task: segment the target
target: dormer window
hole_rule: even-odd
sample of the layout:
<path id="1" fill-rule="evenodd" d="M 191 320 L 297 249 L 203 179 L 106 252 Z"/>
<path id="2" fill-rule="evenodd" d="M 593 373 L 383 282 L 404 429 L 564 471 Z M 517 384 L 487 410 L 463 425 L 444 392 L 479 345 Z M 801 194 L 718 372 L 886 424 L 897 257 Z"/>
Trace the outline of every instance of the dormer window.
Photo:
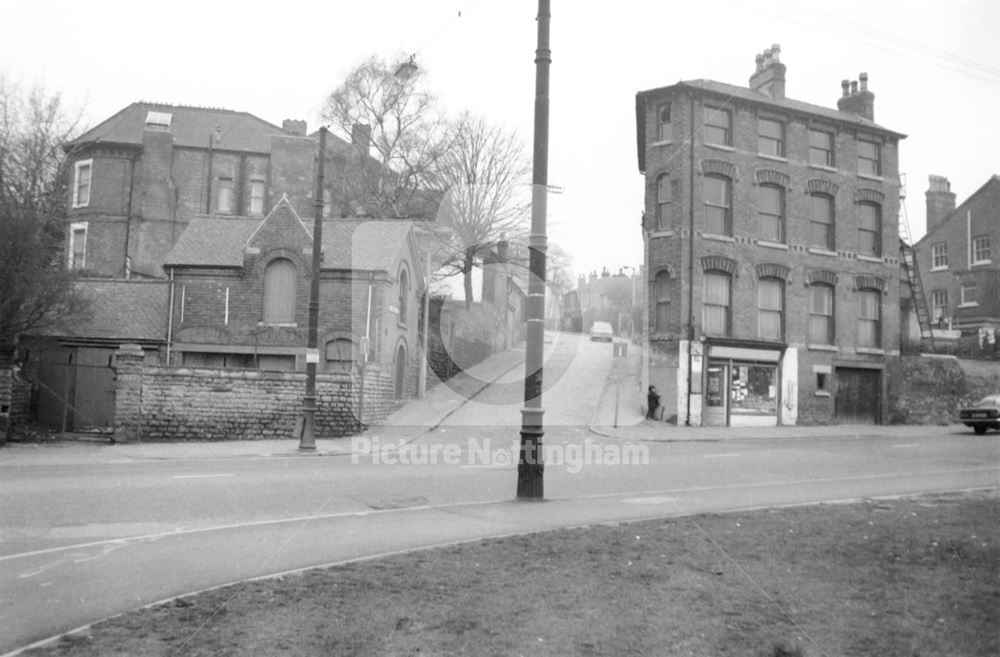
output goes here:
<path id="1" fill-rule="evenodd" d="M 153 111 L 149 111 L 146 116 L 145 125 L 152 127 L 156 127 L 160 128 L 169 129 L 172 121 L 172 113 Z"/>

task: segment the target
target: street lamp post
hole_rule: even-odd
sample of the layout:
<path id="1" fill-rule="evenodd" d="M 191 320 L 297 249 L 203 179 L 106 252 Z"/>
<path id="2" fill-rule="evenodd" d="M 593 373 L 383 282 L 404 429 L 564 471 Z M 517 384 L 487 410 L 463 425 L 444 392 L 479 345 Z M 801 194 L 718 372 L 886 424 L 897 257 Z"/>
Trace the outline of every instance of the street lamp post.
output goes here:
<path id="1" fill-rule="evenodd" d="M 547 238 L 546 234 L 549 95 L 549 68 L 551 61 L 549 42 L 550 0 L 539 0 L 537 17 L 536 86 L 534 117 L 534 132 L 531 231 L 529 238 L 529 289 L 528 293 L 524 395 L 525 404 L 522 410 L 522 425 L 518 467 L 517 500 L 541 500 L 544 496 L 543 482 L 544 468 L 542 444 L 543 434 L 542 383 L 543 379 L 544 319 Z"/>
<path id="2" fill-rule="evenodd" d="M 302 428 L 299 447 L 300 451 L 312 451 L 316 450 L 315 433 L 316 397 L 316 374 L 319 361 L 318 342 L 319 297 L 319 282 L 322 254 L 323 191 L 325 161 L 325 151 L 327 128 L 322 126 L 319 135 L 319 153 L 317 159 L 316 187 L 314 202 L 314 218 L 310 296 L 308 311 L 308 331 L 306 355 L 306 384 L 302 407 L 303 413 Z"/>

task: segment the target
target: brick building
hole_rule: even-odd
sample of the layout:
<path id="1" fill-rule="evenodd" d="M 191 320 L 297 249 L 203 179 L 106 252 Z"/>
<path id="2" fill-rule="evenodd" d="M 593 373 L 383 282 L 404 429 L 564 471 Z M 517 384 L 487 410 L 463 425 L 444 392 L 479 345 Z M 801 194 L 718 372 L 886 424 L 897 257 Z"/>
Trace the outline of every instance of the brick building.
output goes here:
<path id="1" fill-rule="evenodd" d="M 785 69 L 776 46 L 759 55 L 748 88 L 702 79 L 639 92 L 636 97 L 638 165 L 646 180 L 643 232 L 648 289 L 649 336 L 643 377 L 660 391 L 665 420 L 694 425 L 780 425 L 886 421 L 886 360 L 899 354 L 898 145 L 905 136 L 874 123 L 874 98 L 863 72 L 859 82 L 843 81 L 836 110 L 785 97 Z"/>
<path id="2" fill-rule="evenodd" d="M 317 139 L 307 135 L 305 121 L 285 120 L 281 128 L 245 112 L 141 102 L 133 103 L 65 146 L 70 156 L 70 193 L 67 216 L 68 267 L 99 275 L 125 277 L 163 277 L 162 261 L 195 215 L 262 217 L 284 196 L 301 216 L 312 216 Z M 367 133 L 363 126 L 356 127 L 353 145 L 331 135 L 327 147 L 326 187 L 327 213 L 338 217 L 346 212 L 333 212 L 333 205 L 345 203 L 342 185 L 359 158 L 367 157 Z"/>
<path id="3" fill-rule="evenodd" d="M 1000 327 L 1000 212 L 1000 176 L 995 175 L 956 208 L 956 197 L 947 178 L 931 175 L 926 195 L 927 213 L 927 232 L 914 246 L 917 262 L 931 320 L 936 327 L 957 329 L 967 334 Z"/>
<path id="4" fill-rule="evenodd" d="M 288 199 L 282 198 L 264 218 L 226 218 L 202 215 L 193 219 L 163 263 L 174 285 L 168 328 L 171 364 L 219 369 L 304 370 L 312 253 L 312 224 L 303 222 Z M 412 223 L 403 221 L 349 221 L 340 219 L 323 222 L 323 259 L 320 276 L 319 371 L 375 375 L 391 380 L 395 399 L 412 396 L 416 391 L 419 356 L 418 319 L 426 277 L 421 265 Z"/>

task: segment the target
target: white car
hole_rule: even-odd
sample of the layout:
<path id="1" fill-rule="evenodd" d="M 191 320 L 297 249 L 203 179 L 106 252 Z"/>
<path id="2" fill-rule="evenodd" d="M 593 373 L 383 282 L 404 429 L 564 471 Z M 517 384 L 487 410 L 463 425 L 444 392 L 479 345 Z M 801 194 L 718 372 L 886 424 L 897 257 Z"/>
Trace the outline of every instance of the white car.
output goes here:
<path id="1" fill-rule="evenodd" d="M 601 321 L 594 322 L 590 331 L 590 341 L 602 341 L 613 342 L 613 330 L 610 323 Z"/>

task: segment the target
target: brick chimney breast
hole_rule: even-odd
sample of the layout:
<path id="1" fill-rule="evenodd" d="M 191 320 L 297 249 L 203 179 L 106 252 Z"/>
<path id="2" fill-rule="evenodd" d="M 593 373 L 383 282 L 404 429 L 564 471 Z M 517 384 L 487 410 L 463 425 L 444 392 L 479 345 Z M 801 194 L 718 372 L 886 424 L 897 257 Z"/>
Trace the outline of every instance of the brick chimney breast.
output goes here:
<path id="1" fill-rule="evenodd" d="M 932 174 L 929 178 L 929 185 L 926 195 L 926 231 L 929 232 L 938 226 L 948 216 L 955 211 L 956 203 L 956 194 L 950 190 L 950 182 L 946 177 Z"/>
<path id="2" fill-rule="evenodd" d="M 756 69 L 749 81 L 749 88 L 777 100 L 783 100 L 785 96 L 785 78 L 786 66 L 780 62 L 780 45 L 774 44 L 769 48 L 755 57 Z"/>

